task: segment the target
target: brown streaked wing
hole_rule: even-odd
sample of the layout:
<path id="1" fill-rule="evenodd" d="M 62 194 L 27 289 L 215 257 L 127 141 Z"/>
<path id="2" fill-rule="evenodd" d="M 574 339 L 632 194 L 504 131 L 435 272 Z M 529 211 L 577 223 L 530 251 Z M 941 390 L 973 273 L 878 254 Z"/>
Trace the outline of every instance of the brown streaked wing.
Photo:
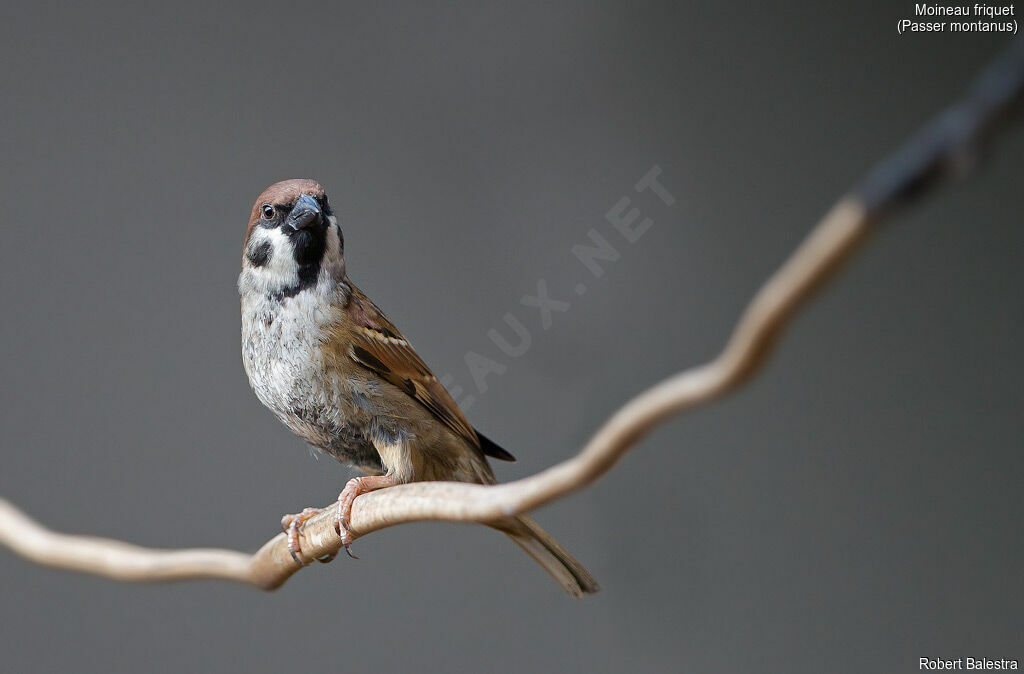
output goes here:
<path id="1" fill-rule="evenodd" d="M 374 303 L 352 284 L 352 294 L 346 309 L 353 322 L 351 356 L 354 361 L 374 372 L 415 399 L 457 435 L 463 438 L 476 449 L 480 449 L 480 441 L 475 431 L 465 418 L 455 402 L 400 332 Z"/>

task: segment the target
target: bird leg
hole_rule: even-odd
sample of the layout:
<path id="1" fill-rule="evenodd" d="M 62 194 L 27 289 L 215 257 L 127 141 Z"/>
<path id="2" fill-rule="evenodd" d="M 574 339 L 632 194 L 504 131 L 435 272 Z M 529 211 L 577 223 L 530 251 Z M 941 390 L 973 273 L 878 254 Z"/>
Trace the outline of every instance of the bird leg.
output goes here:
<path id="1" fill-rule="evenodd" d="M 359 559 L 351 552 L 350 547 L 354 539 L 349 529 L 352 506 L 355 499 L 362 494 L 399 484 L 398 480 L 388 474 L 381 476 L 369 476 L 353 478 L 348 481 L 344 489 L 338 496 L 338 507 L 335 525 L 347 554 L 354 559 Z"/>
<path id="2" fill-rule="evenodd" d="M 323 509 L 317 508 L 305 508 L 301 513 L 295 514 L 287 514 L 283 516 L 281 521 L 282 529 L 288 534 L 288 549 L 293 559 L 301 566 L 305 566 L 305 563 L 301 560 L 300 553 L 299 533 L 303 525 L 311 518 L 323 512 Z M 318 560 L 325 563 L 333 559 L 333 555 L 331 558 L 326 558 Z"/>

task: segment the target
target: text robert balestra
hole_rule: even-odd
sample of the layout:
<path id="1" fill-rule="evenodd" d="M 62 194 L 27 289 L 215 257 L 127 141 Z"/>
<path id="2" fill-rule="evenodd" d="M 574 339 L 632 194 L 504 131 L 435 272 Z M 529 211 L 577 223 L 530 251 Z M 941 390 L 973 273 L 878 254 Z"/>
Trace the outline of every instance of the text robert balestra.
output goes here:
<path id="1" fill-rule="evenodd" d="M 919 670 L 932 671 L 967 670 L 979 671 L 986 670 L 1019 670 L 1019 661 L 1014 659 L 1003 659 L 975 658 L 971 657 L 951 659 L 920 657 L 919 662 Z"/>

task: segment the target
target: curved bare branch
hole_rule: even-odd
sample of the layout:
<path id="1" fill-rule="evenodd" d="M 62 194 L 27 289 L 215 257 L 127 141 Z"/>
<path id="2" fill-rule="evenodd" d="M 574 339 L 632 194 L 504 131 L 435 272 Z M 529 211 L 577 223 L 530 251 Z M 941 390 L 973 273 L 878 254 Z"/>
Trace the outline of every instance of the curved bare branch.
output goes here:
<path id="1" fill-rule="evenodd" d="M 980 75 L 964 97 L 929 124 L 894 155 L 881 163 L 861 186 L 839 202 L 753 298 L 720 355 L 708 363 L 666 379 L 627 402 L 597 432 L 579 454 L 537 474 L 513 482 L 490 486 L 443 482 L 423 482 L 398 486 L 360 496 L 354 503 L 350 527 L 355 537 L 411 521 L 436 520 L 488 523 L 531 510 L 584 488 L 609 471 L 648 431 L 671 416 L 718 397 L 740 386 L 762 365 L 780 331 L 815 290 L 832 276 L 870 230 L 895 210 L 976 164 L 979 147 L 1001 120 L 1020 104 L 1024 90 L 1024 38 L 1018 38 L 998 61 Z M 291 558 L 284 533 L 275 536 L 253 555 L 216 549 L 168 550 L 148 549 L 113 540 L 62 534 L 49 531 L 0 498 L 0 542 L 33 562 L 128 581 L 166 581 L 205 578 L 241 581 L 269 590 L 277 588 L 301 567 Z M 342 546 L 329 511 L 308 521 L 301 534 L 301 547 L 307 561 L 335 555 Z"/>

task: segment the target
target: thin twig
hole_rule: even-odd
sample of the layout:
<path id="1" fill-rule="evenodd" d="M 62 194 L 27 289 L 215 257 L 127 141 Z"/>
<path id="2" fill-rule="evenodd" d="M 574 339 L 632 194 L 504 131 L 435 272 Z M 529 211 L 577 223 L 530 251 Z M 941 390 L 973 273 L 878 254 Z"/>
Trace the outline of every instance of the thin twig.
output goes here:
<path id="1" fill-rule="evenodd" d="M 150 582 L 184 580 L 207 578 L 248 581 L 252 556 L 241 552 L 217 549 L 162 550 L 146 548 L 111 539 L 55 533 L 47 529 L 20 511 L 4 499 L 0 499 L 0 542 L 27 559 L 38 564 L 99 575 L 122 581 Z"/>
<path id="2" fill-rule="evenodd" d="M 946 178 L 962 176 L 978 163 L 979 149 L 999 123 L 1018 108 L 1024 95 L 1024 38 L 1015 39 L 1005 54 L 978 77 L 966 95 L 870 173 L 862 185 L 838 202 L 776 273 L 758 290 L 721 353 L 711 362 L 666 379 L 629 401 L 599 429 L 579 454 L 533 476 L 505 484 L 489 486 L 444 482 L 425 482 L 402 485 L 361 496 L 354 502 L 350 528 L 356 537 L 405 522 L 436 520 L 487 523 L 534 509 L 588 486 L 612 468 L 648 431 L 667 418 L 722 395 L 743 384 L 762 365 L 780 331 L 815 290 L 832 276 L 870 230 L 896 209 L 932 190 Z M 276 589 L 300 568 L 290 556 L 284 534 L 277 535 L 252 556 L 233 551 L 201 549 L 173 551 L 142 548 L 115 540 L 59 534 L 49 531 L 0 498 L 0 542 L 35 563 L 131 581 L 165 581 L 203 578 L 239 580 L 267 590 Z M 300 537 L 305 561 L 336 555 L 341 545 L 329 510 L 307 522 Z"/>

